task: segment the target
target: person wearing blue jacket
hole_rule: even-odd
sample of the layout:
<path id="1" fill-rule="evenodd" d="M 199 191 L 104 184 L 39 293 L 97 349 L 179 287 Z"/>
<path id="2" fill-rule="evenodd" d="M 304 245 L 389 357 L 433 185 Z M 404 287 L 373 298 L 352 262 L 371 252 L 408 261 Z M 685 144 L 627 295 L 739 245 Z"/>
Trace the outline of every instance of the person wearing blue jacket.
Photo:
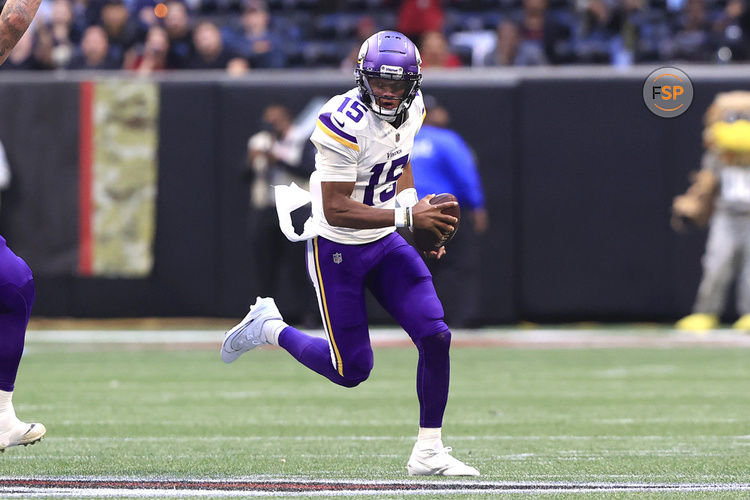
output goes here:
<path id="1" fill-rule="evenodd" d="M 443 301 L 447 319 L 459 328 L 477 326 L 476 317 L 480 300 L 478 238 L 487 229 L 488 219 L 481 182 L 474 154 L 462 137 L 455 131 L 448 128 L 450 117 L 449 112 L 430 96 L 425 96 L 425 106 L 427 113 L 423 127 L 416 136 L 411 158 L 415 187 L 420 198 L 429 194 L 451 193 L 456 196 L 460 204 L 464 220 L 468 219 L 468 224 L 464 222 L 454 238 L 447 246 L 448 255 L 439 261 L 429 262 L 436 288 Z"/>

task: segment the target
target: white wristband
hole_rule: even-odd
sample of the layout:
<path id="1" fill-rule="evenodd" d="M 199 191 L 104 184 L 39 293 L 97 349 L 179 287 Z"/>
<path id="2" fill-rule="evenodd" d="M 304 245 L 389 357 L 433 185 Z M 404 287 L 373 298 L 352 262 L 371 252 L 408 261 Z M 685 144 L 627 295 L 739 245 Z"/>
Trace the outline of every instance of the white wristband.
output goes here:
<path id="1" fill-rule="evenodd" d="M 398 207 L 394 209 L 394 221 L 396 227 L 404 227 L 408 225 L 406 210 L 408 209 L 402 207 Z"/>
<path id="2" fill-rule="evenodd" d="M 396 197 L 396 202 L 399 207 L 412 207 L 417 204 L 419 200 L 417 192 L 415 188 L 407 188 L 398 193 Z"/>

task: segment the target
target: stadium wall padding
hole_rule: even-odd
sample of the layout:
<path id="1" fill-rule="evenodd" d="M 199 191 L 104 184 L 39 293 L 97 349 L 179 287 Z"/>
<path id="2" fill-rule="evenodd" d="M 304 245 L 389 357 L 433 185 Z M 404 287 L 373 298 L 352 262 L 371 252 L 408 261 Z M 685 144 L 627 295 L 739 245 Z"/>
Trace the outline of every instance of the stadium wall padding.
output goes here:
<path id="1" fill-rule="evenodd" d="M 699 166 L 703 112 L 718 91 L 749 87 L 747 83 L 711 78 L 695 79 L 695 100 L 689 111 L 677 119 L 659 119 L 647 111 L 641 99 L 642 78 L 522 78 L 464 86 L 457 78 L 425 84 L 425 92 L 433 94 L 452 112 L 452 124 L 476 151 L 492 225 L 481 241 L 482 287 L 481 319 L 488 324 L 516 321 L 607 320 L 671 320 L 689 311 L 697 287 L 705 231 L 676 235 L 669 226 L 670 199 L 688 186 L 688 173 Z M 254 295 L 248 183 L 242 178 L 248 137 L 258 129 L 262 109 L 270 102 L 284 102 L 296 113 L 315 97 L 326 97 L 350 87 L 346 81 L 299 80 L 288 86 L 265 80 L 160 81 L 159 173 L 154 272 L 146 279 L 79 278 L 73 273 L 77 232 L 77 81 L 0 82 L 0 113 L 14 118 L 0 123 L 0 133 L 15 176 L 10 190 L 3 194 L 0 231 L 35 270 L 38 297 L 34 312 L 38 316 L 213 316 L 242 317 Z M 388 321 L 382 310 L 371 307 L 376 322 Z M 292 305 L 290 319 L 300 314 Z"/>

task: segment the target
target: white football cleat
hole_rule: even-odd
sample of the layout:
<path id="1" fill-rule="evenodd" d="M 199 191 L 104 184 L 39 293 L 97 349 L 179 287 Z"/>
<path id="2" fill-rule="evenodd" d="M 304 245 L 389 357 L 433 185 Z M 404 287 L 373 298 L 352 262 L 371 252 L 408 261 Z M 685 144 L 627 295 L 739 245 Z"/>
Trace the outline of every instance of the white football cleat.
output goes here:
<path id="1" fill-rule="evenodd" d="M 441 442 L 438 442 L 435 448 L 422 448 L 419 443 L 416 443 L 406 467 L 409 475 L 433 475 L 456 476 L 480 476 L 479 471 L 473 467 L 467 465 L 450 455 L 451 447 L 443 447 Z"/>
<path id="2" fill-rule="evenodd" d="M 28 424 L 15 419 L 15 423 L 7 430 L 0 431 L 0 452 L 4 452 L 5 448 L 22 445 L 25 446 L 36 443 L 42 439 L 46 432 L 45 426 L 39 423 Z"/>
<path id="3" fill-rule="evenodd" d="M 283 319 L 272 297 L 266 298 L 257 297 L 256 302 L 251 307 L 249 312 L 242 321 L 226 333 L 220 352 L 222 360 L 226 363 L 233 363 L 240 355 L 261 345 L 271 343 L 263 331 L 263 324 L 269 320 L 283 320 Z"/>

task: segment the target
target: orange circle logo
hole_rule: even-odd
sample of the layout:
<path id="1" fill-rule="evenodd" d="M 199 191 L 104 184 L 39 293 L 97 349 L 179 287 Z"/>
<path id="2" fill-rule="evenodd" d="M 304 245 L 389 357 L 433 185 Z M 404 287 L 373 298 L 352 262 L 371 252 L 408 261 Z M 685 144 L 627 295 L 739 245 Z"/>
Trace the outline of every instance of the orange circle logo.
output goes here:
<path id="1" fill-rule="evenodd" d="M 671 67 L 665 67 L 652 72 L 647 78 L 643 87 L 643 98 L 647 108 L 656 115 L 665 118 L 677 117 L 687 111 L 693 99 L 693 86 L 688 76 L 681 70 Z"/>

